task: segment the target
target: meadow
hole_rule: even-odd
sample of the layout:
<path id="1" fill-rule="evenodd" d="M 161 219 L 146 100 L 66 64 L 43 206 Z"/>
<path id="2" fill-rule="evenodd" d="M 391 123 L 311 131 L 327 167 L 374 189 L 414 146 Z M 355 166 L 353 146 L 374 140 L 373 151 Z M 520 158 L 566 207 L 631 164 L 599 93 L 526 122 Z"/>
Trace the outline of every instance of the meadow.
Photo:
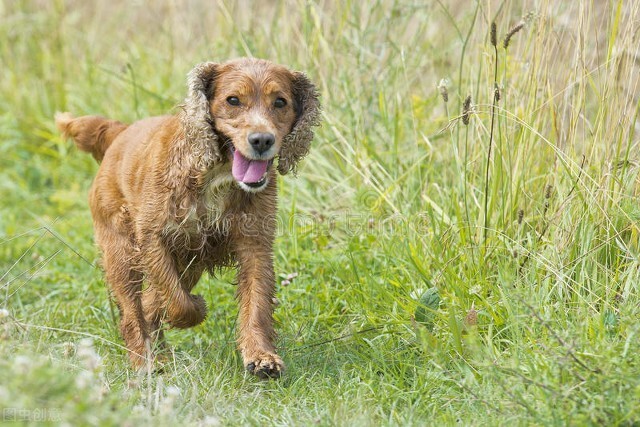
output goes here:
<path id="1" fill-rule="evenodd" d="M 399 0 L 335 1 L 146 1 L 0 0 L 0 421 L 17 424 L 118 425 L 636 425 L 640 422 L 640 122 L 640 3 L 628 0 L 524 1 Z M 59 136 L 52 121 L 55 111 L 103 115 L 128 122 L 173 111 L 185 96 L 186 74 L 196 63 L 241 56 L 263 57 L 306 72 L 322 94 L 323 114 L 310 155 L 301 165 L 297 176 L 280 179 L 279 229 L 276 247 L 278 349 L 289 369 L 281 380 L 262 381 L 246 373 L 235 348 L 234 271 L 202 279 L 196 289 L 211 307 L 207 321 L 192 330 L 166 332 L 173 351 L 163 374 L 141 374 L 131 370 L 118 330 L 117 310 L 103 281 L 86 194 L 99 165 Z M 423 306 L 425 292 L 436 293 L 441 302 Z"/>

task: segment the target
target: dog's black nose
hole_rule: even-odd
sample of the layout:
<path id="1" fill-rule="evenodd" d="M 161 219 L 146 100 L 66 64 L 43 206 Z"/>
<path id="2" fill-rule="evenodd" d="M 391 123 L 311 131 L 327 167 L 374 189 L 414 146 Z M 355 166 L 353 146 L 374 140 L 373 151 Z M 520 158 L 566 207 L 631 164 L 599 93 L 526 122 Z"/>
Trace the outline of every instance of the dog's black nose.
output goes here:
<path id="1" fill-rule="evenodd" d="M 255 151 L 259 154 L 261 154 L 268 150 L 274 144 L 275 140 L 275 136 L 270 133 L 251 133 L 248 137 L 248 141 Z"/>

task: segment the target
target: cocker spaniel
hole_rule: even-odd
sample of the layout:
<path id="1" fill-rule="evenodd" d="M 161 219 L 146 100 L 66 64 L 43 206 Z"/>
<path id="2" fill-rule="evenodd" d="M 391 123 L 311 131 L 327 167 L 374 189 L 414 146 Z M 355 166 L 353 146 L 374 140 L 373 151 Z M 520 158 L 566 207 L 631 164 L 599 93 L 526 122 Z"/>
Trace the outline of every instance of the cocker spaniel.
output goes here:
<path id="1" fill-rule="evenodd" d="M 304 73 L 294 72 L 265 60 L 244 58 L 223 63 L 206 62 L 197 66 L 188 74 L 188 95 L 178 114 L 144 119 L 129 125 L 97 116 L 74 117 L 68 113 L 56 114 L 56 124 L 64 136 L 73 138 L 81 150 L 91 153 L 100 165 L 89 194 L 96 239 L 101 251 L 106 280 L 117 302 L 121 315 L 120 329 L 134 367 L 141 368 L 159 355 L 153 348 L 164 345 L 163 322 L 179 329 L 193 327 L 205 319 L 207 310 L 204 298 L 191 292 L 205 270 L 212 272 L 224 266 L 237 266 L 239 314 L 238 346 L 246 368 L 260 377 L 278 377 L 285 367 L 274 346 L 273 311 L 275 280 L 273 261 L 273 246 L 276 228 L 277 186 L 276 170 L 283 175 L 295 170 L 298 162 L 307 154 L 313 135 L 313 127 L 318 125 L 320 105 L 317 90 Z"/>

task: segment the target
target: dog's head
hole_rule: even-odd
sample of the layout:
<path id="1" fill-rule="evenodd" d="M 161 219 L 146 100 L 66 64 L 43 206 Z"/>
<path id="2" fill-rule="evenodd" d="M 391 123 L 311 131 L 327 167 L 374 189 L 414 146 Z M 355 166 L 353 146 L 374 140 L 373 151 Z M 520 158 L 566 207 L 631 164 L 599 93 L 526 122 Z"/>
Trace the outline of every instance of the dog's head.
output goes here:
<path id="1" fill-rule="evenodd" d="M 264 60 L 245 58 L 220 64 L 211 62 L 200 64 L 190 72 L 188 82 L 189 94 L 184 104 L 185 114 L 183 121 L 186 139 L 201 142 L 205 140 L 212 147 L 219 162 L 228 159 L 232 162 L 232 175 L 245 191 L 260 191 L 266 187 L 274 159 L 278 157 L 278 170 L 282 175 L 294 170 L 299 160 L 307 155 L 313 135 L 312 127 L 318 125 L 320 107 L 317 90 L 304 73 L 290 71 L 286 68 Z"/>

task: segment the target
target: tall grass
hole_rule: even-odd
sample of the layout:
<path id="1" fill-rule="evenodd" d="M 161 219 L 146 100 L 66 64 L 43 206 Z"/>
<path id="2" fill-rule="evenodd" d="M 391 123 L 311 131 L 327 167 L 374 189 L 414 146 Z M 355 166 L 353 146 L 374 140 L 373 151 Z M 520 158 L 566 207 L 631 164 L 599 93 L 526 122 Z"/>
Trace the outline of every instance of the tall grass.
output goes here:
<path id="1" fill-rule="evenodd" d="M 0 178 L 0 403 L 6 421 L 44 417 L 47 421 L 89 424 L 156 423 L 329 425 L 518 424 L 633 424 L 639 422 L 638 332 L 640 263 L 638 30 L 640 4 L 620 1 L 444 2 L 381 1 L 336 3 L 287 0 L 268 2 L 89 2 L 32 0 L 0 3 Z M 198 288 L 212 309 L 206 323 L 189 331 L 168 331 L 175 357 L 165 373 L 143 377 L 129 370 L 117 329 L 117 317 L 99 271 L 85 195 L 98 166 L 56 135 L 52 119 L 55 111 L 105 115 L 127 121 L 173 110 L 185 95 L 185 75 L 196 62 L 249 55 L 263 57 L 306 71 L 322 92 L 323 124 L 297 179 L 281 179 L 280 228 L 276 250 L 279 348 L 290 371 L 281 381 L 262 382 L 244 374 L 234 346 L 235 311 L 233 273 L 203 279 Z M 430 326 L 413 317 L 423 290 L 435 286 L 442 300 Z M 522 20 L 523 28 L 504 40 Z"/>

